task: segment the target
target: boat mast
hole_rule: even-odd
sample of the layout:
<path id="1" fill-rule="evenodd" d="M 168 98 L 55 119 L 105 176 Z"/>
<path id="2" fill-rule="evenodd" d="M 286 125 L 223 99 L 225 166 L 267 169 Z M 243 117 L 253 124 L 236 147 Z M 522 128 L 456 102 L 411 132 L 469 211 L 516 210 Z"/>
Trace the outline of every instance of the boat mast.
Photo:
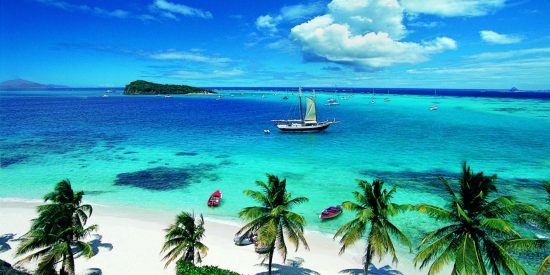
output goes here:
<path id="1" fill-rule="evenodd" d="M 301 99 L 302 93 L 301 87 L 300 86 L 298 91 L 299 103 L 300 119 L 301 120 L 303 124 L 304 122 L 304 118 L 303 114 L 302 103 Z"/>

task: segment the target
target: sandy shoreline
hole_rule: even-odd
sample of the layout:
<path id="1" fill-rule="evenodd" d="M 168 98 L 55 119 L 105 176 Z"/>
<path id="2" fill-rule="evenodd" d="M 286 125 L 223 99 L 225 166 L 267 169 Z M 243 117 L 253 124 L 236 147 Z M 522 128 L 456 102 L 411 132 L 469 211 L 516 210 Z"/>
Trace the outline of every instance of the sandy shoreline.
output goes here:
<path id="1" fill-rule="evenodd" d="M 94 205 L 94 213 L 88 223 L 100 225 L 97 234 L 91 237 L 93 246 L 97 248 L 98 254 L 90 259 L 78 258 L 76 262 L 77 274 L 174 274 L 174 265 L 165 269 L 159 252 L 164 240 L 163 229 L 173 222 L 176 212 L 162 211 L 151 211 L 144 209 L 126 208 L 101 205 Z M 339 244 L 327 235 L 313 231 L 306 231 L 306 238 L 310 247 L 309 252 L 302 247 L 296 252 L 290 246 L 286 263 L 282 264 L 282 259 L 277 253 L 274 258 L 274 270 L 279 270 L 281 274 L 336 274 L 340 273 L 355 274 L 362 268 L 361 254 L 365 246 L 359 243 L 344 254 L 338 256 Z M 261 260 L 254 251 L 253 246 L 235 246 L 232 240 L 240 225 L 231 222 L 215 220 L 205 217 L 206 236 L 204 242 L 210 249 L 203 261 L 204 265 L 215 265 L 244 274 L 256 274 L 268 271 L 261 263 Z M 14 253 L 18 243 L 17 238 L 25 233 L 30 225 L 30 220 L 36 216 L 35 208 L 39 203 L 13 200 L 0 200 L 0 236 L 7 234 L 16 234 L 7 244 L 12 248 L 0 253 L 0 258 L 13 264 L 16 260 Z M 391 260 L 386 258 L 381 262 L 375 262 L 375 266 L 380 272 L 375 274 L 388 274 L 388 270 L 398 270 L 404 274 L 422 274 L 411 263 L 412 254 L 401 251 L 399 266 L 391 265 Z M 32 270 L 33 265 L 25 267 Z"/>

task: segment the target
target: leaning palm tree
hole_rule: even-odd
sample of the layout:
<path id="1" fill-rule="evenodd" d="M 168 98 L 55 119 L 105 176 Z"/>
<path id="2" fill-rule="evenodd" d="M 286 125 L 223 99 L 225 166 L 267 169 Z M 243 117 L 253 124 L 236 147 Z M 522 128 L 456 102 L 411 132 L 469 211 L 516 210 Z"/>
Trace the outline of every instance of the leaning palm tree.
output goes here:
<path id="1" fill-rule="evenodd" d="M 341 226 L 336 233 L 334 238 L 341 236 L 340 244 L 342 245 L 340 254 L 344 253 L 346 248 L 354 244 L 365 236 L 367 237 L 367 247 L 364 258 L 364 273 L 368 275 L 368 270 L 374 255 L 380 259 L 385 255 L 389 253 L 395 263 L 399 262 L 396 253 L 391 237 L 397 237 L 397 240 L 412 249 L 411 243 L 405 235 L 390 221 L 390 217 L 394 216 L 401 212 L 412 208 L 408 205 L 400 205 L 390 202 L 397 189 L 396 185 L 389 191 L 383 188 L 384 182 L 381 180 L 375 180 L 371 183 L 361 180 L 357 180 L 360 190 L 352 192 L 357 202 L 347 201 L 343 202 L 343 207 L 348 210 L 356 212 L 355 218 Z"/>
<path id="2" fill-rule="evenodd" d="M 269 260 L 268 265 L 268 273 L 271 274 L 272 270 L 272 262 L 274 250 L 277 249 L 285 262 L 287 254 L 287 249 L 285 239 L 285 235 L 292 244 L 298 249 L 300 242 L 304 245 L 306 249 L 309 249 L 307 242 L 303 234 L 303 229 L 305 222 L 304 217 L 296 213 L 290 211 L 293 206 L 307 202 L 308 198 L 302 197 L 292 198 L 291 194 L 286 191 L 286 179 L 280 180 L 276 176 L 268 174 L 268 182 L 256 181 L 256 185 L 260 187 L 262 191 L 245 190 L 244 194 L 251 197 L 261 205 L 257 206 L 245 207 L 240 213 L 240 217 L 247 222 L 237 233 L 245 236 L 249 236 L 253 234 L 258 234 L 258 242 L 260 247 L 266 247 L 266 255 Z"/>
<path id="3" fill-rule="evenodd" d="M 459 189 L 457 193 L 445 178 L 439 178 L 445 187 L 451 199 L 450 205 L 446 208 L 425 204 L 416 205 L 416 210 L 449 224 L 427 234 L 420 243 L 419 248 L 421 249 L 415 257 L 415 264 L 420 263 L 421 270 L 432 262 L 428 274 L 434 274 L 440 271 L 442 267 L 448 264 L 452 264 L 452 274 L 498 274 L 502 272 L 508 274 L 527 274 L 519 262 L 511 256 L 507 250 L 528 250 L 544 246 L 545 242 L 541 240 L 524 238 L 512 228 L 512 223 L 505 218 L 519 208 L 529 208 L 530 206 L 517 203 L 509 196 L 502 196 L 489 200 L 497 190 L 495 185 L 496 175 L 486 176 L 483 172 L 473 173 L 465 161 L 462 166 L 462 173 L 459 179 Z"/>
<path id="4" fill-rule="evenodd" d="M 200 263 L 207 253 L 208 249 L 201 241 L 205 234 L 204 221 L 202 214 L 197 220 L 193 214 L 187 212 L 183 212 L 176 216 L 176 222 L 165 230 L 165 242 L 162 248 L 161 253 L 167 252 L 163 259 L 166 263 L 165 268 L 176 259 L 194 264 L 195 262 Z"/>
<path id="5" fill-rule="evenodd" d="M 89 244 L 81 240 L 97 229 L 97 225 L 85 227 L 86 223 L 92 212 L 92 207 L 87 204 L 82 204 L 83 192 L 75 192 L 73 191 L 69 180 L 63 180 L 56 185 L 54 192 L 48 193 L 44 198 L 47 203 L 38 207 L 38 217 L 33 220 L 30 230 L 25 235 L 26 240 L 22 242 L 16 251 L 17 255 L 29 254 L 18 262 L 18 265 L 35 259 L 39 259 L 37 274 L 50 274 L 55 272 L 55 266 L 61 262 L 60 274 L 75 274 L 74 256 L 73 247 L 78 248 L 83 256 L 89 257 L 93 257 L 93 249 Z"/>

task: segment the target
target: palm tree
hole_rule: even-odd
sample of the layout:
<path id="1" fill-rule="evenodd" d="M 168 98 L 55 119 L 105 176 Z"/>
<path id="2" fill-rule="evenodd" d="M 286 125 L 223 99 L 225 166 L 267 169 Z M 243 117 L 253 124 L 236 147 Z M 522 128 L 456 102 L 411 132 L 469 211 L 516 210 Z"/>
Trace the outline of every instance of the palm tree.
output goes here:
<path id="1" fill-rule="evenodd" d="M 47 194 L 44 198 L 45 202 L 51 202 L 38 207 L 38 217 L 33 220 L 30 231 L 24 235 L 26 240 L 22 242 L 16 251 L 17 255 L 22 255 L 30 252 L 30 254 L 19 261 L 18 264 L 30 261 L 34 259 L 40 259 L 36 273 L 50 274 L 55 273 L 55 267 L 58 263 L 62 263 L 60 274 L 75 274 L 74 255 L 73 246 L 79 249 L 82 254 L 87 257 L 93 257 L 93 249 L 89 244 L 81 240 L 97 229 L 97 225 L 85 227 L 86 223 L 92 212 L 92 206 L 87 204 L 82 204 L 83 192 L 75 192 L 73 191 L 69 180 L 63 180 L 57 184 L 53 192 Z"/>
<path id="2" fill-rule="evenodd" d="M 267 174 L 268 182 L 256 181 L 256 185 L 261 188 L 261 191 L 245 190 L 244 194 L 254 199 L 261 206 L 253 206 L 244 208 L 240 213 L 240 217 L 248 223 L 239 230 L 238 234 L 243 233 L 243 236 L 249 236 L 253 234 L 258 234 L 258 245 L 267 247 L 268 267 L 268 273 L 271 274 L 273 254 L 276 248 L 286 262 L 287 250 L 285 239 L 285 234 L 289 241 L 298 249 L 300 241 L 306 249 L 309 249 L 306 239 L 304 238 L 303 231 L 305 220 L 303 216 L 290 211 L 293 206 L 307 202 L 308 198 L 302 197 L 292 198 L 291 194 L 286 191 L 286 179 L 280 181 L 278 177 L 273 175 Z"/>
<path id="3" fill-rule="evenodd" d="M 505 218 L 519 208 L 528 208 L 530 206 L 516 203 L 513 197 L 507 196 L 502 196 L 489 200 L 497 190 L 495 185 L 496 175 L 486 176 L 482 172 L 476 173 L 472 172 L 465 161 L 462 166 L 462 173 L 459 179 L 459 189 L 457 194 L 444 178 L 439 178 L 444 185 L 451 199 L 450 205 L 446 208 L 425 204 L 420 204 L 415 207 L 419 212 L 428 214 L 436 219 L 450 224 L 429 233 L 424 237 L 419 246 L 420 250 L 415 258 L 415 264 L 420 263 L 420 269 L 426 267 L 432 261 L 428 274 L 436 274 L 444 265 L 454 262 L 452 274 L 499 274 L 503 272 L 509 274 L 527 274 L 519 262 L 508 253 L 507 249 L 520 250 L 528 250 L 544 246 L 544 241 L 524 238 L 512 228 L 512 223 Z"/>
<path id="4" fill-rule="evenodd" d="M 197 263 L 201 263 L 202 258 L 206 256 L 208 249 L 201 241 L 205 234 L 204 221 L 202 214 L 197 220 L 194 215 L 188 212 L 181 212 L 176 218 L 175 223 L 166 229 L 165 242 L 162 248 L 161 253 L 167 252 L 163 259 L 166 261 L 165 268 L 176 259 L 188 262 L 194 265 L 196 260 Z"/>
<path id="5" fill-rule="evenodd" d="M 541 222 L 540 224 L 547 229 L 549 229 L 550 227 L 550 210 L 546 209 L 540 211 L 540 216 L 542 217 Z M 550 264 L 550 255 L 548 255 L 541 263 L 541 264 L 537 271 L 537 275 L 541 275 L 546 272 L 548 272 L 548 267 Z M 547 193 L 548 197 L 546 203 L 550 205 L 550 182 L 543 182 L 543 187 Z"/>
<path id="6" fill-rule="evenodd" d="M 375 255 L 380 259 L 385 255 L 389 253 L 392 257 L 394 263 L 399 262 L 396 253 L 391 237 L 397 237 L 398 241 L 406 245 L 412 250 L 411 243 L 408 239 L 395 225 L 390 222 L 389 218 L 394 216 L 403 211 L 411 209 L 411 205 L 399 205 L 391 202 L 392 196 L 398 190 L 396 186 L 389 190 L 383 188 L 384 182 L 381 180 L 375 180 L 371 183 L 361 180 L 357 180 L 361 192 L 355 190 L 353 194 L 357 203 L 349 201 L 343 202 L 343 207 L 348 210 L 356 212 L 355 218 L 341 226 L 336 233 L 334 238 L 341 236 L 340 244 L 342 245 L 340 254 L 344 253 L 347 247 L 352 245 L 367 235 L 367 247 L 364 258 L 364 273 L 368 275 L 368 269 Z"/>

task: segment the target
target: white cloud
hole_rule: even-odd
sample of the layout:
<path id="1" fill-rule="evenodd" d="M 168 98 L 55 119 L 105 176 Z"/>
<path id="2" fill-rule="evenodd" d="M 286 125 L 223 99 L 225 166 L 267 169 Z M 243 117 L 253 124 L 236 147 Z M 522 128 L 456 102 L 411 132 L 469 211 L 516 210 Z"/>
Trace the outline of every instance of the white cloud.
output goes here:
<path id="1" fill-rule="evenodd" d="M 165 52 L 161 52 L 148 54 L 147 57 L 158 60 L 178 60 L 195 62 L 200 63 L 204 63 L 214 65 L 226 65 L 234 60 L 224 57 L 213 57 L 200 54 L 196 52 L 167 51 Z"/>
<path id="2" fill-rule="evenodd" d="M 412 74 L 424 74 L 431 75 L 435 74 L 446 75 L 457 75 L 477 78 L 496 77 L 515 79 L 519 77 L 532 77 L 544 79 L 547 79 L 546 75 L 542 72 L 547 72 L 550 67 L 550 57 L 545 57 L 541 58 L 526 58 L 503 61 L 485 62 L 481 63 L 477 62 L 472 62 L 450 66 L 408 70 L 407 73 Z"/>
<path id="3" fill-rule="evenodd" d="M 307 4 L 299 4 L 295 5 L 285 6 L 281 8 L 278 14 L 272 15 L 263 15 L 258 17 L 256 21 L 256 27 L 259 29 L 263 29 L 272 32 L 278 31 L 278 25 L 284 22 L 295 23 L 305 19 L 313 15 L 318 14 L 322 12 L 324 8 L 323 4 L 320 2 L 312 2 Z"/>
<path id="4" fill-rule="evenodd" d="M 444 17 L 467 16 L 482 16 L 502 7 L 506 4 L 506 0 L 401 0 L 401 3 L 404 9 L 409 13 L 419 13 L 435 15 Z"/>
<path id="5" fill-rule="evenodd" d="M 522 41 L 522 37 L 516 35 L 512 35 L 500 34 L 496 32 L 488 30 L 481 30 L 480 33 L 481 38 L 486 42 L 494 44 L 513 44 L 518 43 Z"/>
<path id="6" fill-rule="evenodd" d="M 404 11 L 397 0 L 333 0 L 328 6 L 329 12 L 323 16 L 318 16 L 307 22 L 296 26 L 291 29 L 291 37 L 301 44 L 303 53 L 311 60 L 326 61 L 348 65 L 358 69 L 373 69 L 400 64 L 413 64 L 429 60 L 430 55 L 457 48 L 456 42 L 452 39 L 445 37 L 439 37 L 433 40 L 418 43 L 401 41 L 406 34 L 406 29 L 402 22 Z"/>
<path id="7" fill-rule="evenodd" d="M 271 32 L 276 32 L 277 30 L 277 26 L 280 21 L 280 19 L 273 18 L 273 17 L 269 15 L 265 15 L 263 16 L 259 16 L 256 21 L 256 27 L 259 29 L 263 29 L 267 30 Z"/>
<path id="8" fill-rule="evenodd" d="M 186 16 L 205 18 L 208 19 L 213 17 L 211 12 L 207 11 L 204 11 L 200 9 L 194 8 L 181 4 L 174 3 L 163 0 L 155 0 L 153 6 L 156 9 L 160 10 L 164 17 L 175 19 L 175 14 Z"/>
<path id="9" fill-rule="evenodd" d="M 198 79 L 205 79 L 226 78 L 241 75 L 245 72 L 239 69 L 232 69 L 230 70 L 224 70 L 202 71 L 178 70 L 169 72 L 164 75 L 167 77 L 174 78 L 191 80 Z"/>
<path id="10" fill-rule="evenodd" d="M 522 56 L 538 54 L 544 55 L 545 54 L 550 54 L 550 46 L 545 48 L 536 48 L 516 50 L 496 52 L 487 52 L 474 55 L 468 57 L 469 59 L 480 60 L 488 60 L 501 59 L 505 59 Z"/>
<path id="11" fill-rule="evenodd" d="M 130 12 L 121 9 L 109 10 L 97 7 L 90 6 L 86 5 L 79 5 L 57 0 L 36 0 L 45 5 L 46 5 L 62 9 L 69 11 L 79 11 L 98 15 L 119 18 L 126 18 L 130 16 Z"/>

